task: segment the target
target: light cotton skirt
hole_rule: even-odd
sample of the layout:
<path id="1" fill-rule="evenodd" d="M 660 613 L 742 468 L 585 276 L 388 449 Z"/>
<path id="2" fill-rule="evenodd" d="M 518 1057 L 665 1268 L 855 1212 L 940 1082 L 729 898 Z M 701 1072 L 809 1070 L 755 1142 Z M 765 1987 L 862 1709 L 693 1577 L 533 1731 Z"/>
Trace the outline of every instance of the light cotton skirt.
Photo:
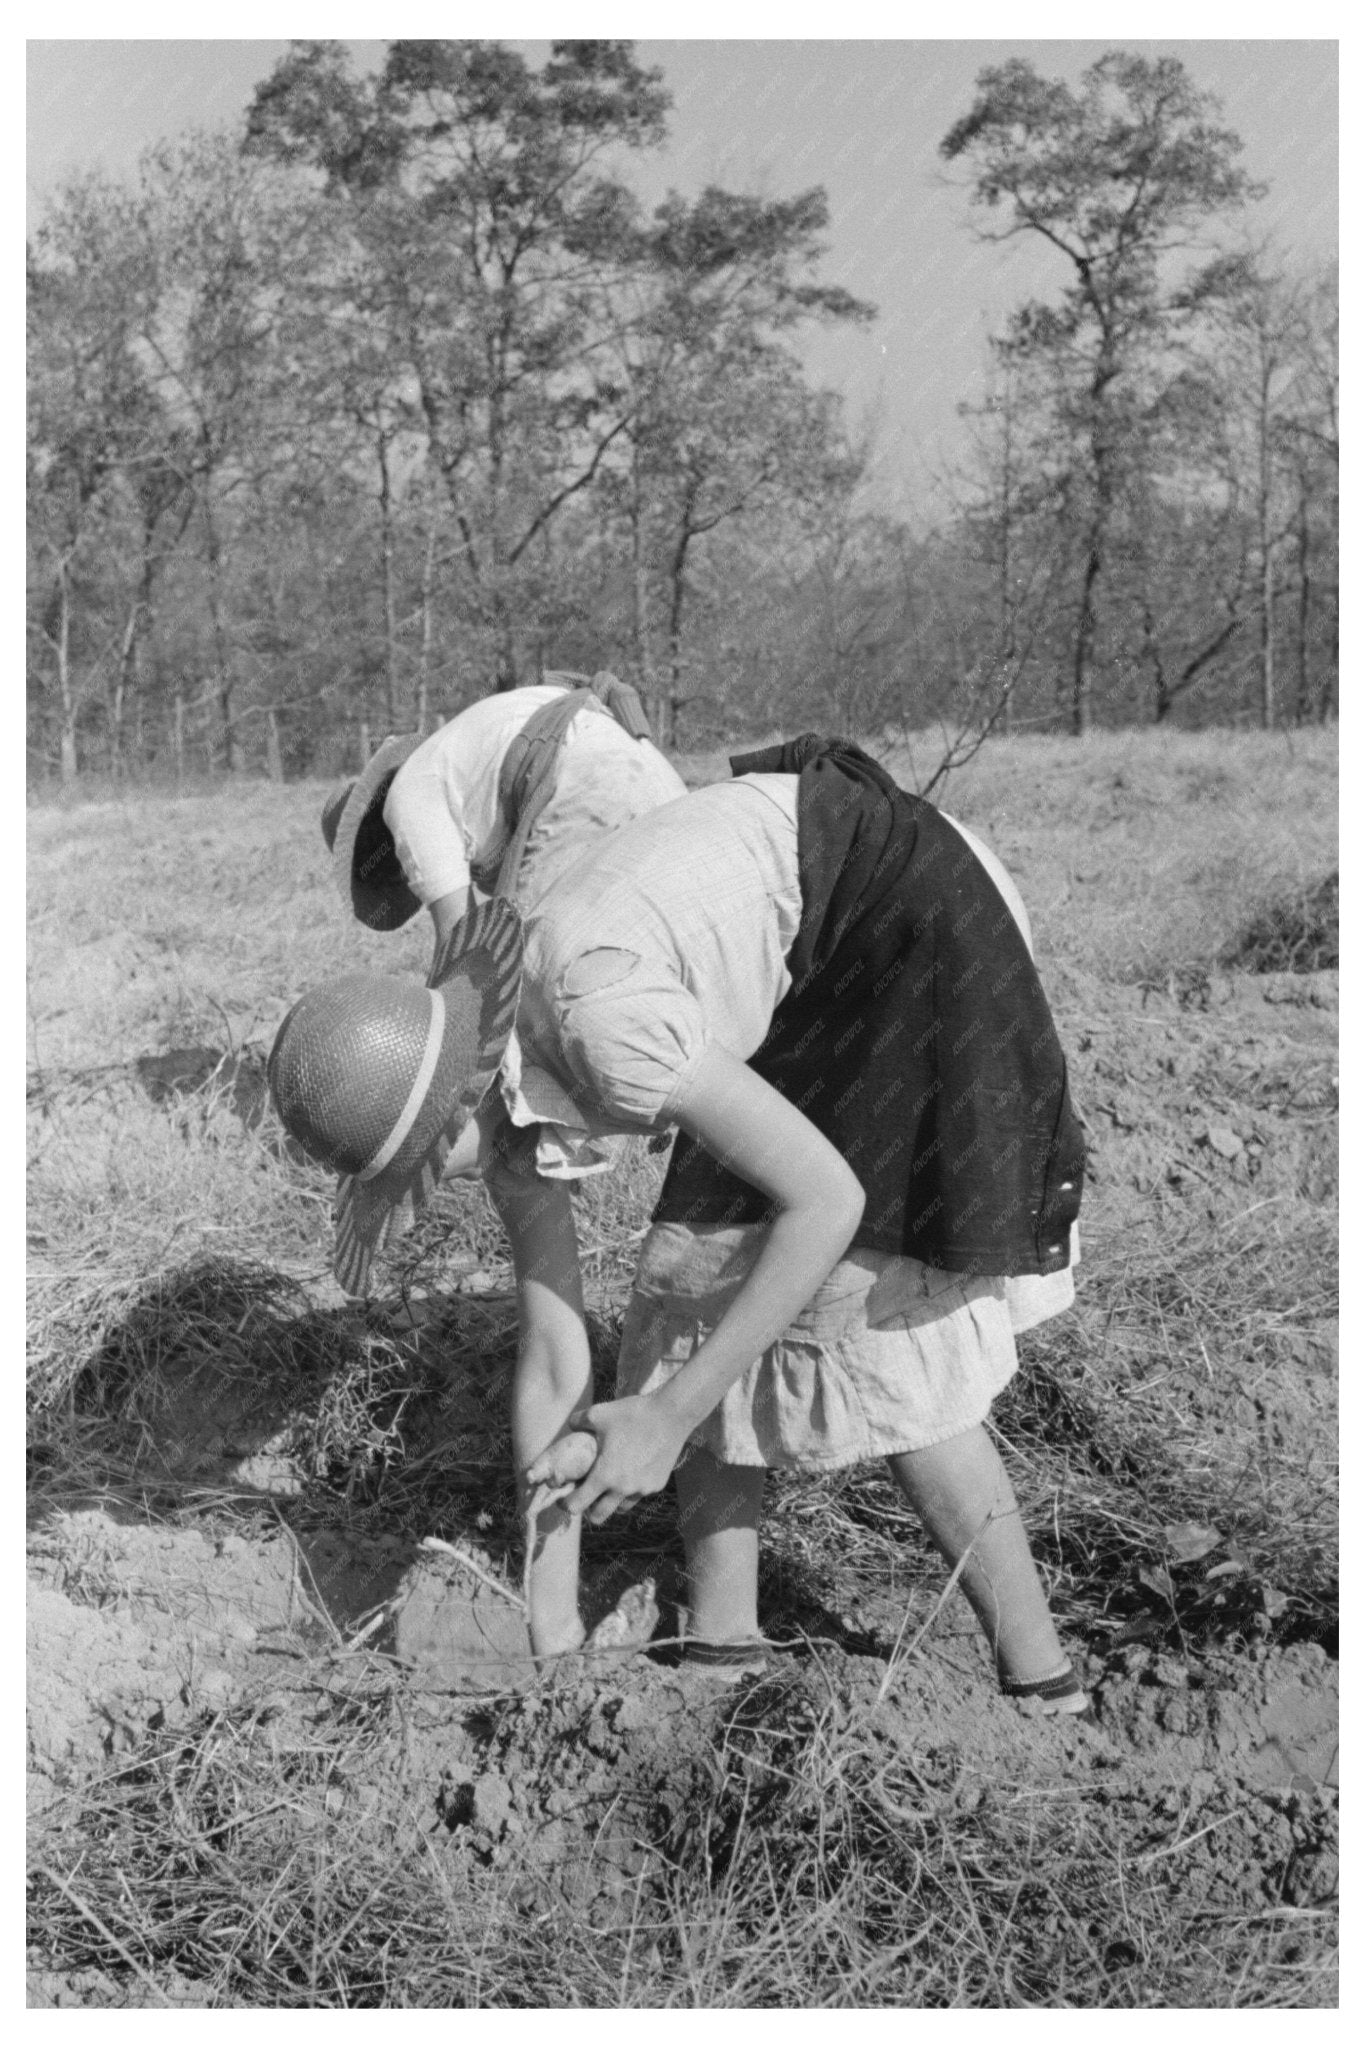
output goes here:
<path id="1" fill-rule="evenodd" d="M 1017 1368 L 1014 1328 L 1024 1328 L 1068 1306 L 1074 1294 L 1071 1271 L 1021 1281 L 948 1273 L 909 1258 L 857 1247 L 841 1260 L 788 1331 L 741 1376 L 689 1440 L 728 1465 L 825 1470 L 932 1446 L 977 1426 Z M 654 1225 L 645 1239 L 623 1330 L 616 1385 L 617 1396 L 649 1393 L 668 1382 L 710 1332 L 747 1276 L 768 1233 L 765 1226 L 693 1226 L 666 1223 Z"/>

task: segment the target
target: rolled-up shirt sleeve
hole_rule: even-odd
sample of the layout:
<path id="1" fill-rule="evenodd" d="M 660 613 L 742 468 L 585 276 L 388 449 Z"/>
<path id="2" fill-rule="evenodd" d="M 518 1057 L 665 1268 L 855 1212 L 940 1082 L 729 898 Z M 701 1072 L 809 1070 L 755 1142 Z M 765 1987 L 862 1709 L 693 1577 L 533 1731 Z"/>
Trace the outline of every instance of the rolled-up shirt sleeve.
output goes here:
<path id="1" fill-rule="evenodd" d="M 425 906 L 456 890 L 470 888 L 471 868 L 464 823 L 454 794 L 436 762 L 422 760 L 420 750 L 401 767 L 392 783 L 384 807 L 384 819 L 410 887 Z"/>
<path id="2" fill-rule="evenodd" d="M 575 1089 L 590 1097 L 595 1110 L 624 1129 L 657 1130 L 668 1125 L 674 1105 L 707 1050 L 708 1037 L 701 1008 L 694 996 L 679 982 L 637 956 L 613 949 L 608 954 L 590 953 L 563 978 L 555 1004 L 561 1058 L 574 1079 Z M 600 977 L 620 964 L 620 977 L 603 986 Z"/>

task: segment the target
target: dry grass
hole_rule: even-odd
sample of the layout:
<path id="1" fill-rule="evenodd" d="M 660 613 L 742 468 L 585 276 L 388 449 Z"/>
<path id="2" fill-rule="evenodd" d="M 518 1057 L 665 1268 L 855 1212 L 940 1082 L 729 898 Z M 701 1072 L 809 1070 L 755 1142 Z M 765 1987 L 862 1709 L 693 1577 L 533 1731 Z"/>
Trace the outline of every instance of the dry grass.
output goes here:
<path id="1" fill-rule="evenodd" d="M 1078 743 L 1032 738 L 990 743 L 938 793 L 942 806 L 986 837 L 1019 880 L 1043 962 L 1077 967 L 1111 980 L 1162 980 L 1191 963 L 1210 964 L 1241 936 L 1249 908 L 1310 890 L 1335 868 L 1336 743 L 1331 731 L 1279 735 L 1130 731 L 1093 733 Z M 886 764 L 910 782 L 905 750 L 892 748 Z M 932 742 L 916 749 L 920 771 L 932 765 Z"/>
<path id="2" fill-rule="evenodd" d="M 1339 968 L 1339 874 L 1335 869 L 1319 883 L 1274 896 L 1257 909 L 1237 939 L 1220 957 L 1220 964 L 1257 973 L 1279 972 L 1310 973 Z"/>
<path id="3" fill-rule="evenodd" d="M 302 1736 L 272 1741 L 269 1712 L 212 1716 L 174 1741 L 158 1740 L 50 1814 L 33 1877 L 31 1913 L 46 1954 L 96 1987 L 90 2003 L 322 2008 L 1138 2008 L 1286 2009 L 1334 2001 L 1330 1913 L 1302 1880 L 1256 1912 L 1233 1906 L 1150 1841 L 1151 1809 L 1131 1802 L 967 1779 L 943 1761 L 893 1750 L 875 1714 L 809 1684 L 771 1681 L 750 1688 L 716 1727 L 709 1758 L 674 1785 L 679 1817 L 646 1833 L 653 1855 L 607 1916 L 575 1914 L 556 1886 L 513 1862 L 486 1868 L 454 1858 L 410 1820 L 398 1833 L 371 1795 L 385 1780 L 400 1703 L 391 1686 L 328 1690 Z M 1275 1816 L 1307 1867 L 1322 1816 L 1302 1797 Z M 1201 1827 L 1232 1840 L 1258 1823 L 1234 1802 L 1201 1809 Z"/>
<path id="4" fill-rule="evenodd" d="M 1187 1890 L 1179 1858 L 1150 1860 L 1151 1808 L 1007 1785 L 967 1800 L 932 1760 L 887 1753 L 873 1709 L 820 1692 L 820 1644 L 887 1655 L 911 1588 L 938 1581 L 912 1517 L 876 1472 L 774 1482 L 762 1584 L 767 1625 L 818 1645 L 801 1684 L 751 1689 L 688 1781 L 687 1826 L 657 1816 L 647 1880 L 607 1924 L 593 1924 L 504 1863 L 479 1869 L 417 1826 L 402 1788 L 375 1804 L 408 1710 L 391 1666 L 359 1660 L 328 1671 L 286 1741 L 268 1699 L 202 1718 L 69 1787 L 35 1825 L 31 1938 L 46 1967 L 85 1988 L 81 2003 L 325 2006 L 1315 2006 L 1333 1999 L 1329 1902 L 1290 1884 L 1260 1911 Z M 501 1234 L 480 1191 L 453 1189 L 389 1271 L 390 1293 L 368 1309 L 345 1303 L 329 1280 L 330 1185 L 281 1138 L 262 1096 L 263 1052 L 298 989 L 344 962 L 423 974 L 425 933 L 371 939 L 345 920 L 325 872 L 316 790 L 251 789 L 33 813 L 30 984 L 30 1513 L 39 1521 L 76 1502 L 216 1527 L 452 1534 L 474 1528 L 494 1568 L 516 1575 L 517 1518 L 507 1454 L 506 1387 L 516 1336 Z M 1285 1143 L 1332 1113 L 1291 1064 L 1237 1066 L 1218 1015 L 1179 1011 L 1193 1089 L 1267 1134 L 1259 1185 L 1186 1148 L 1187 1179 L 1119 1209 L 1113 1179 L 1094 1188 L 1078 1307 L 1024 1340 L 1027 1365 L 995 1416 L 1060 1620 L 1100 1665 L 1137 1646 L 1184 1658 L 1210 1645 L 1333 1638 L 1337 1577 L 1331 1405 L 1322 1360 L 1335 1313 L 1331 1192 Z M 947 789 L 946 805 L 994 843 L 1019 877 L 1068 1042 L 1141 1045 L 1142 989 L 1185 991 L 1217 965 L 1324 966 L 1332 923 L 1331 736 L 1120 735 L 992 745 Z M 642 1151 L 579 1198 L 600 1386 L 609 1386 L 616 1324 L 662 1162 Z M 672 1509 L 663 1497 L 588 1545 L 598 1572 L 677 1558 Z M 266 1445 L 300 1476 L 293 1498 L 251 1499 L 226 1476 L 233 1458 Z M 1306 1844 L 1322 1818 L 1310 1801 L 1279 1820 Z M 1101 1090 L 1096 1052 L 1077 1055 L 1082 1104 Z M 1202 1818 L 1239 1841 L 1247 1815 L 1210 1809 Z M 1133 1088 L 1169 1085 L 1134 1054 Z"/>

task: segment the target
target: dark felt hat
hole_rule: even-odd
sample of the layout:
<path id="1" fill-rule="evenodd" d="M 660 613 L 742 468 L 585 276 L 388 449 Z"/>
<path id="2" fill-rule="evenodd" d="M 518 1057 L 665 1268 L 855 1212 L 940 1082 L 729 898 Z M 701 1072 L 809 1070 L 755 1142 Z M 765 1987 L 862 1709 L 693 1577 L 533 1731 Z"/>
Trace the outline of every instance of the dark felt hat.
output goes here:
<path id="1" fill-rule="evenodd" d="M 418 734 L 387 737 L 358 776 L 341 780 L 332 791 L 322 811 L 322 832 L 332 854 L 333 875 L 343 899 L 362 923 L 377 931 L 393 931 L 408 923 L 422 905 L 409 886 L 382 813 L 395 773 L 422 742 Z"/>
<path id="2" fill-rule="evenodd" d="M 353 1296 L 368 1293 L 371 1257 L 387 1240 L 410 1226 L 434 1192 L 452 1145 L 496 1078 L 514 1019 L 521 972 L 521 927 L 518 913 L 505 898 L 480 904 L 449 936 L 424 987 L 397 976 L 352 974 L 308 992 L 288 1012 L 276 1037 L 267 1068 L 272 1099 L 285 1127 L 311 1156 L 339 1172 L 334 1269 L 339 1283 Z"/>

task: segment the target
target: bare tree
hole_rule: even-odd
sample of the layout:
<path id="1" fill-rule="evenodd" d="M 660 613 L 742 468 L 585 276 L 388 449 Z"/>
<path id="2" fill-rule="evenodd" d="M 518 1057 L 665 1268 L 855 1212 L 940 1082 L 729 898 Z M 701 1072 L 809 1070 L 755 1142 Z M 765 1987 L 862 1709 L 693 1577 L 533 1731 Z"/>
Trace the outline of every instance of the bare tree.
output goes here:
<path id="1" fill-rule="evenodd" d="M 1164 265 L 1211 216 L 1237 206 L 1255 189 L 1235 161 L 1241 144 L 1231 131 L 1213 125 L 1218 102 L 1193 87 L 1180 61 L 1111 51 L 1086 71 L 1078 92 L 1062 81 L 1045 81 L 1021 58 L 979 74 L 975 103 L 943 139 L 941 155 L 972 168 L 972 200 L 989 211 L 1007 206 L 1006 225 L 981 231 L 988 241 L 1033 234 L 1059 251 L 1072 277 L 1056 305 L 1028 304 L 1011 320 L 1010 341 L 1052 372 L 1056 423 L 1075 452 L 1078 485 L 1071 498 L 1083 525 L 1071 658 L 1070 726 L 1079 735 L 1090 722 L 1099 594 L 1108 569 L 1111 535 L 1144 408 L 1142 377 L 1165 333 L 1171 303 Z"/>

